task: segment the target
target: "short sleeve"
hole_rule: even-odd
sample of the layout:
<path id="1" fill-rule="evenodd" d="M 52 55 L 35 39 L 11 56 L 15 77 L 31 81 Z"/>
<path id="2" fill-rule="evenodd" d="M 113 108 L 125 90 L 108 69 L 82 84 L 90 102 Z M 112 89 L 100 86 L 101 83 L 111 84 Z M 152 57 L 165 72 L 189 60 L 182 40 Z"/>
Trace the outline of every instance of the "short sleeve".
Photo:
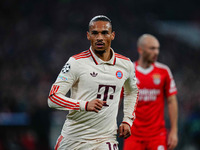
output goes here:
<path id="1" fill-rule="evenodd" d="M 166 80 L 165 87 L 165 93 L 166 97 L 168 97 L 172 95 L 177 94 L 177 90 L 175 82 L 172 74 L 170 69 L 167 67 L 166 74 L 166 78 L 165 82 Z"/>

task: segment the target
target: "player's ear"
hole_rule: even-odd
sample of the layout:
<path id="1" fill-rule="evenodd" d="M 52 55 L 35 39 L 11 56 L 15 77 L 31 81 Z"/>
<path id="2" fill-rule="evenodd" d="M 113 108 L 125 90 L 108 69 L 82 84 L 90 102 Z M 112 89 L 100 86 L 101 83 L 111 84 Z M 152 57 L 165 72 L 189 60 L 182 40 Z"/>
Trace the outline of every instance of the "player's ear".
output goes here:
<path id="1" fill-rule="evenodd" d="M 87 33 L 87 39 L 90 40 L 90 34 L 88 30 Z"/>
<path id="2" fill-rule="evenodd" d="M 113 31 L 111 35 L 111 40 L 114 40 L 115 36 L 115 31 Z"/>
<path id="3" fill-rule="evenodd" d="M 140 47 L 138 47 L 137 50 L 140 55 L 142 52 L 142 48 Z"/>

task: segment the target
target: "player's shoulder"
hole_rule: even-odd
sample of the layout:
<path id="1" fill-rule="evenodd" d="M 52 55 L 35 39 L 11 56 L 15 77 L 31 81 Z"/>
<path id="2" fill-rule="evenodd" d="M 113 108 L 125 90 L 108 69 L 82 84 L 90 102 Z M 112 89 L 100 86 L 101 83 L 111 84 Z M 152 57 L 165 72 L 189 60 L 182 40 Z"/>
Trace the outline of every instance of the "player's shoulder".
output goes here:
<path id="1" fill-rule="evenodd" d="M 155 67 L 156 67 L 160 69 L 168 70 L 169 68 L 167 65 L 159 62 L 156 62 L 154 63 Z"/>
<path id="2" fill-rule="evenodd" d="M 115 57 L 121 60 L 130 61 L 132 61 L 127 57 L 117 53 L 115 53 Z"/>
<path id="3" fill-rule="evenodd" d="M 116 63 L 122 67 L 129 72 L 134 69 L 132 61 L 131 62 L 130 58 L 127 57 L 117 53 L 115 53 Z"/>
<path id="4" fill-rule="evenodd" d="M 82 59 L 91 57 L 91 54 L 89 50 L 84 50 L 86 51 L 83 51 L 79 53 L 72 56 L 73 59 L 78 60 L 82 60 Z"/>
<path id="5" fill-rule="evenodd" d="M 171 72 L 170 68 L 165 64 L 158 62 L 153 63 L 156 65 L 154 66 L 160 70 L 164 70 L 162 71 L 166 72 L 171 76 L 172 75 Z"/>
<path id="6" fill-rule="evenodd" d="M 67 61 L 65 65 L 68 64 L 72 66 L 78 66 L 83 63 L 85 62 L 85 58 L 87 58 L 91 57 L 91 54 L 89 50 L 84 50 L 86 51 L 83 51 L 70 57 L 68 61 Z"/>

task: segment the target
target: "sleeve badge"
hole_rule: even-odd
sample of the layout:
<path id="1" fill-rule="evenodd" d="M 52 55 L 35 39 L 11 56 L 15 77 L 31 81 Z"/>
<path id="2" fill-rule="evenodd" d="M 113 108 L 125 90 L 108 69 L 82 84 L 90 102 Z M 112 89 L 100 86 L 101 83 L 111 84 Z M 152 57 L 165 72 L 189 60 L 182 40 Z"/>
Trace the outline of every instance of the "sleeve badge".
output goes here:
<path id="1" fill-rule="evenodd" d="M 69 63 L 67 63 L 63 66 L 62 71 L 64 73 L 69 72 L 70 68 L 71 68 Z"/>

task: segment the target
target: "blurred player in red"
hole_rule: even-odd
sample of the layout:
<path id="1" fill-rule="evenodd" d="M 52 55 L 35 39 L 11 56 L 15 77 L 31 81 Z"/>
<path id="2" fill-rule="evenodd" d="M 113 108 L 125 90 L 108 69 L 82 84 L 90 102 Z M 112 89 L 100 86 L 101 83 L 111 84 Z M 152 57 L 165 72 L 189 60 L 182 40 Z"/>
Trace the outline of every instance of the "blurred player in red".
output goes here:
<path id="1" fill-rule="evenodd" d="M 176 96 L 177 92 L 176 86 L 171 72 L 169 68 L 165 65 L 156 61 L 159 54 L 159 50 L 160 46 L 159 42 L 155 36 L 148 34 L 143 34 L 138 40 L 137 47 L 138 45 L 139 60 L 134 63 L 136 77 L 137 79 L 137 84 L 139 88 L 139 97 L 137 106 L 136 111 L 136 118 L 131 129 L 132 135 L 124 141 L 124 150 L 162 150 L 173 149 L 177 146 L 178 140 L 178 134 L 177 136 L 178 129 L 177 125 L 178 115 L 178 105 Z M 168 134 L 165 127 L 164 112 L 164 99 L 166 97 L 167 101 L 170 123 L 171 127 Z"/>

